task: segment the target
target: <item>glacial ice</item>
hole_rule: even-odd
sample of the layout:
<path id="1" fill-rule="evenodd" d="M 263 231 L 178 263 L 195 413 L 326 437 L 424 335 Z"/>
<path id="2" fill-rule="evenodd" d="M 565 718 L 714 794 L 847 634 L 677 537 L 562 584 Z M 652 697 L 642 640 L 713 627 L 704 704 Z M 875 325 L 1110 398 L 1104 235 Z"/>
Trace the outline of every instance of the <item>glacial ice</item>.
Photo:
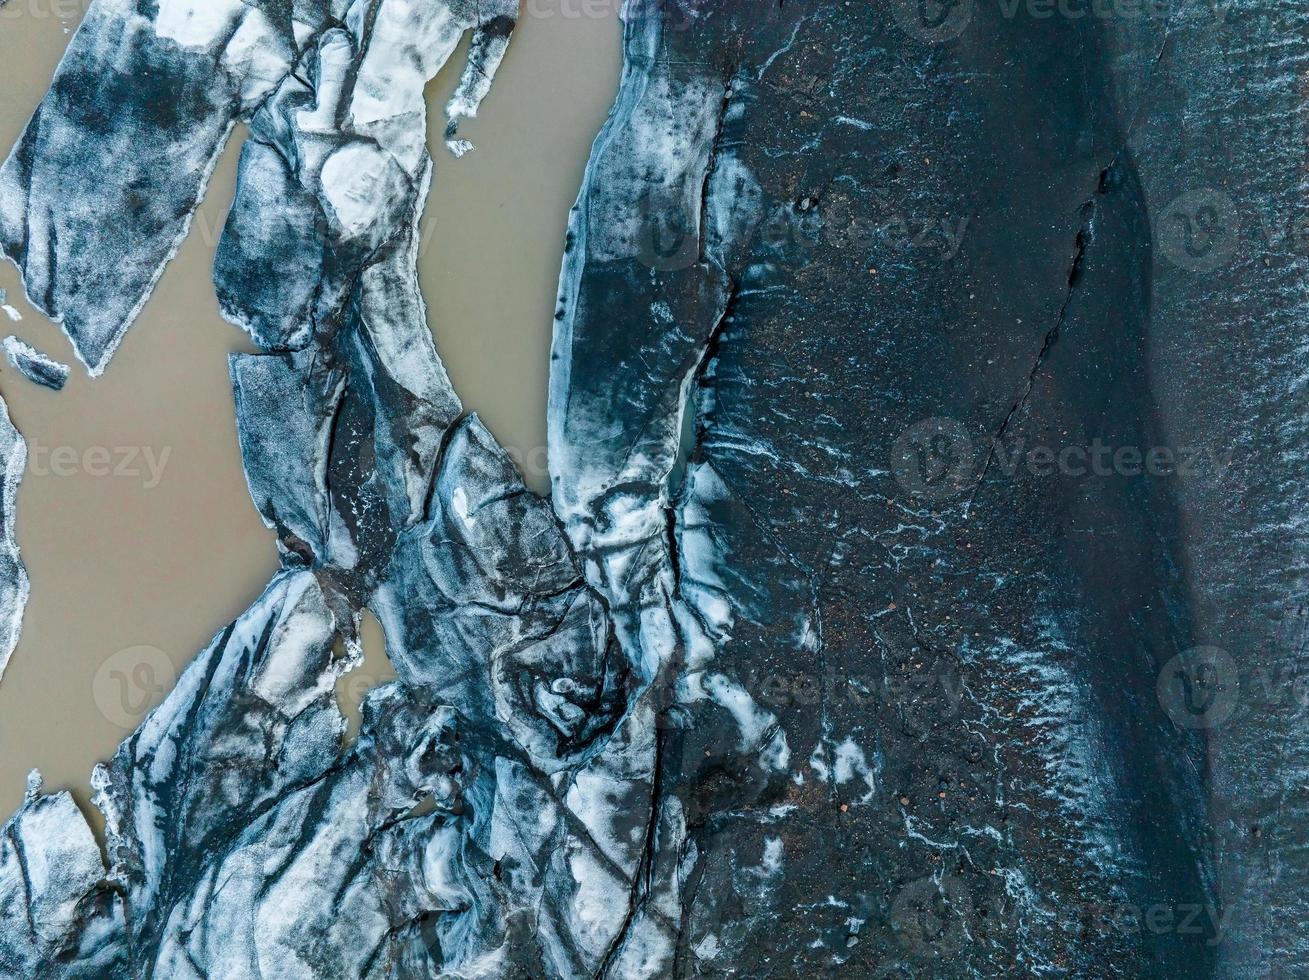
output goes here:
<path id="1" fill-rule="evenodd" d="M 31 303 L 62 325 L 91 374 L 101 373 L 178 245 L 233 125 L 247 123 L 237 189 L 213 266 L 219 307 L 260 349 L 230 359 L 237 428 L 251 499 L 277 539 L 281 568 L 262 596 L 196 656 L 161 704 L 91 778 L 107 827 L 104 852 L 68 794 L 43 794 L 36 774 L 0 848 L 0 972 L 7 976 L 126 978 L 853 976 L 1293 977 L 1306 967 L 1309 742 L 1295 693 L 1304 649 L 1305 352 L 1292 333 L 1309 303 L 1293 235 L 1246 244 L 1222 221 L 1266 195 L 1289 214 L 1302 202 L 1306 14 L 1235 0 L 1216 24 L 1197 6 L 1124 17 L 1048 18 L 971 3 L 865 5 L 630 0 L 624 7 L 624 74 L 568 223 L 549 373 L 550 498 L 535 496 L 444 372 L 417 283 L 417 225 L 432 177 L 423 89 L 470 33 L 469 56 L 442 127 L 453 155 L 511 48 L 517 4 L 466 0 L 93 0 L 44 102 L 0 173 L 0 249 L 18 265 Z M 1251 448 L 1223 473 L 1072 472 L 1059 453 L 1102 443 L 1149 453 L 1217 443 Z M 6 417 L 0 650 L 13 650 L 27 588 L 12 529 L 25 445 Z M 363 612 L 378 617 L 398 680 L 370 691 L 352 744 L 332 691 L 357 661 Z M 1201 679 L 1161 670 L 1198 643 L 1225 647 L 1241 678 L 1214 694 L 1242 699 L 1230 722 L 1207 724 Z"/>
<path id="2" fill-rule="evenodd" d="M 15 369 L 32 382 L 55 391 L 62 390 L 67 381 L 70 372 L 68 366 L 54 360 L 13 335 L 8 335 L 3 342 L 6 358 Z"/>

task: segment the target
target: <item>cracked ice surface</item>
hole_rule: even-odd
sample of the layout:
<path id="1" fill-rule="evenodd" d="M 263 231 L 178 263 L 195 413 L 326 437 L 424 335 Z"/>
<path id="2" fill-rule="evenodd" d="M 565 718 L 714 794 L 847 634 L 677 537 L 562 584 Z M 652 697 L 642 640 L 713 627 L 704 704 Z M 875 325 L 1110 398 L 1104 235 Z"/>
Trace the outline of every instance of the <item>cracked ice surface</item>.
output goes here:
<path id="1" fill-rule="evenodd" d="M 636 681 L 614 644 L 603 600 L 587 588 L 549 504 L 528 492 L 505 455 L 456 397 L 433 347 L 416 281 L 416 222 L 431 176 L 422 88 L 471 29 L 470 63 L 448 108 L 450 141 L 458 119 L 475 114 L 508 43 L 514 6 L 359 2 L 332 8 L 160 5 L 151 15 L 99 3 L 76 38 L 50 97 L 0 176 L 21 189 L 6 198 L 14 233 L 6 244 L 44 310 L 61 319 L 81 358 L 98 373 L 183 232 L 211 161 L 235 118 L 249 117 L 237 193 L 214 266 L 221 309 L 267 352 L 231 358 L 239 434 L 252 498 L 277 535 L 284 567 L 262 598 L 197 657 L 162 704 L 94 777 L 95 802 L 107 818 L 106 866 L 84 886 L 87 898 L 52 925 L 51 949 L 94 935 L 107 975 L 343 976 L 502 975 L 533 961 L 560 975 L 599 961 L 623 923 L 616 916 L 644 851 L 640 812 L 648 796 L 652 709 L 628 705 Z M 103 75 L 110 50 L 124 64 L 160 61 L 197 99 L 169 107 L 178 118 L 147 119 L 162 97 L 148 85 L 126 112 L 111 114 L 98 89 L 83 94 L 105 111 L 90 122 L 53 94 L 83 74 Z M 400 682 L 369 694 L 359 740 L 342 752 L 343 721 L 331 697 L 336 677 L 354 665 L 357 621 L 366 606 L 382 618 Z M 138 202 L 120 236 L 141 239 L 70 251 L 60 245 L 87 236 L 89 215 Z M 58 159 L 91 125 L 116 162 L 91 179 Z M 87 963 L 41 949 L 5 964 L 21 972 L 87 969 Z M 138 185 L 153 164 L 158 194 L 146 198 Z M 33 199 L 48 191 L 65 198 L 57 212 Z M 64 172 L 47 186 L 33 161 Z"/>
<path id="2" fill-rule="evenodd" d="M 1161 668 L 1183 649 L 1220 642 L 1241 675 L 1295 681 L 1302 655 L 1306 355 L 1284 326 L 1306 318 L 1302 256 L 1213 261 L 1197 236 L 1223 207 L 1177 212 L 1199 180 L 1232 187 L 1248 173 L 1302 173 L 1304 23 L 1282 34 L 1257 0 L 1230 5 L 1231 32 L 1214 32 L 1199 9 L 1120 19 L 1008 18 L 978 4 L 947 38 L 904 5 L 630 2 L 625 9 L 624 76 L 569 221 L 550 366 L 550 500 L 532 494 L 476 415 L 464 410 L 435 351 L 416 277 L 416 226 L 432 176 L 423 88 L 471 31 L 470 53 L 443 130 L 451 153 L 468 152 L 456 123 L 475 114 L 510 43 L 515 4 L 400 0 L 94 2 L 34 120 L 0 173 L 0 248 L 20 266 L 31 302 L 61 323 L 92 374 L 101 372 L 180 240 L 231 126 L 247 121 L 238 188 L 213 267 L 220 309 L 261 348 L 229 363 L 250 496 L 277 539 L 282 568 L 260 598 L 198 654 L 162 703 L 91 780 L 108 826 L 103 853 L 68 794 L 42 795 L 36 774 L 0 849 L 0 973 L 24 977 L 383 977 L 950 976 L 1260 977 L 1304 971 L 1308 744 L 1294 703 L 1242 703 L 1227 725 L 1177 725 Z M 1148 479 L 1138 470 L 1094 480 L 1017 465 L 1025 447 L 1196 445 L 1215 435 L 1260 452 L 1233 464 L 1235 485 Z M 333 686 L 360 658 L 356 633 L 365 608 L 381 621 L 398 681 L 369 692 L 360 736 L 347 747 Z M 27 587 L 11 534 L 24 443 L 7 422 L 3 637 L 11 650 Z M 1232 92 L 1246 92 L 1239 140 L 1227 140 Z"/>

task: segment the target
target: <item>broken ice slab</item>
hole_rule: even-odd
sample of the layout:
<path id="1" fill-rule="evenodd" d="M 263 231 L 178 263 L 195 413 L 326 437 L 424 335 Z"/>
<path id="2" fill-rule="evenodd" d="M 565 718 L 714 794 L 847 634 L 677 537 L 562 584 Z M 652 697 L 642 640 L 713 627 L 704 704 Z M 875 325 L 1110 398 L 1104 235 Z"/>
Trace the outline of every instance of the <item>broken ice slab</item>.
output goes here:
<path id="1" fill-rule="evenodd" d="M 28 459 L 26 443 L 11 422 L 4 401 L 0 399 L 0 472 L 2 479 L 0 490 L 0 678 L 19 639 L 23 614 L 30 591 L 29 579 L 14 535 L 16 493 Z"/>
<path id="2" fill-rule="evenodd" d="M 0 833 L 0 920 L 7 924 L 0 932 L 0 975 L 17 978 L 114 977 L 121 975 L 122 900 L 105 883 L 105 869 L 99 846 L 88 823 L 68 792 L 42 796 L 40 774 L 34 770 L 29 776 L 27 793 L 23 804 Z"/>
<path id="3" fill-rule="evenodd" d="M 352 614 L 308 572 L 280 572 L 257 601 L 196 657 L 164 700 L 93 777 L 94 802 L 106 815 L 111 872 L 130 900 L 132 913 L 128 923 L 134 970 L 148 969 L 169 910 L 189 893 L 205 865 L 222 852 L 229 839 L 294 788 L 318 781 L 336 760 L 345 723 L 334 701 L 335 680 L 357 661 Z M 337 637 L 344 639 L 345 655 L 337 655 Z"/>
<path id="4" fill-rule="evenodd" d="M 94 0 L 71 41 L 49 91 L 0 171 L 0 250 L 22 270 L 27 295 L 34 306 L 61 324 L 93 377 L 103 369 L 181 241 L 234 121 L 253 110 L 289 70 L 303 31 L 343 12 L 344 3 L 288 4 L 223 0 L 191 6 L 180 2 L 140 4 L 111 0 Z"/>
<path id="5" fill-rule="evenodd" d="M 451 134 L 459 118 L 472 117 L 489 88 L 512 31 L 517 5 L 510 0 L 487 3 L 379 4 L 374 15 L 363 16 L 363 3 L 342 26 L 323 31 L 308 45 L 296 71 L 287 77 L 250 120 L 250 136 L 242 150 L 238 191 L 215 258 L 215 282 L 222 316 L 244 328 L 262 348 L 296 351 L 311 342 L 311 325 L 319 331 L 340 313 L 362 272 L 369 283 L 366 293 L 382 288 L 413 310 L 364 311 L 365 319 L 421 317 L 407 227 L 415 223 L 432 173 L 427 151 L 425 86 L 440 70 L 466 31 L 473 34 L 467 66 L 447 109 Z"/>
<path id="6" fill-rule="evenodd" d="M 9 335 L 3 342 L 6 358 L 12 366 L 31 382 L 55 391 L 63 390 L 71 371 L 68 366 L 45 355 L 14 335 Z"/>

